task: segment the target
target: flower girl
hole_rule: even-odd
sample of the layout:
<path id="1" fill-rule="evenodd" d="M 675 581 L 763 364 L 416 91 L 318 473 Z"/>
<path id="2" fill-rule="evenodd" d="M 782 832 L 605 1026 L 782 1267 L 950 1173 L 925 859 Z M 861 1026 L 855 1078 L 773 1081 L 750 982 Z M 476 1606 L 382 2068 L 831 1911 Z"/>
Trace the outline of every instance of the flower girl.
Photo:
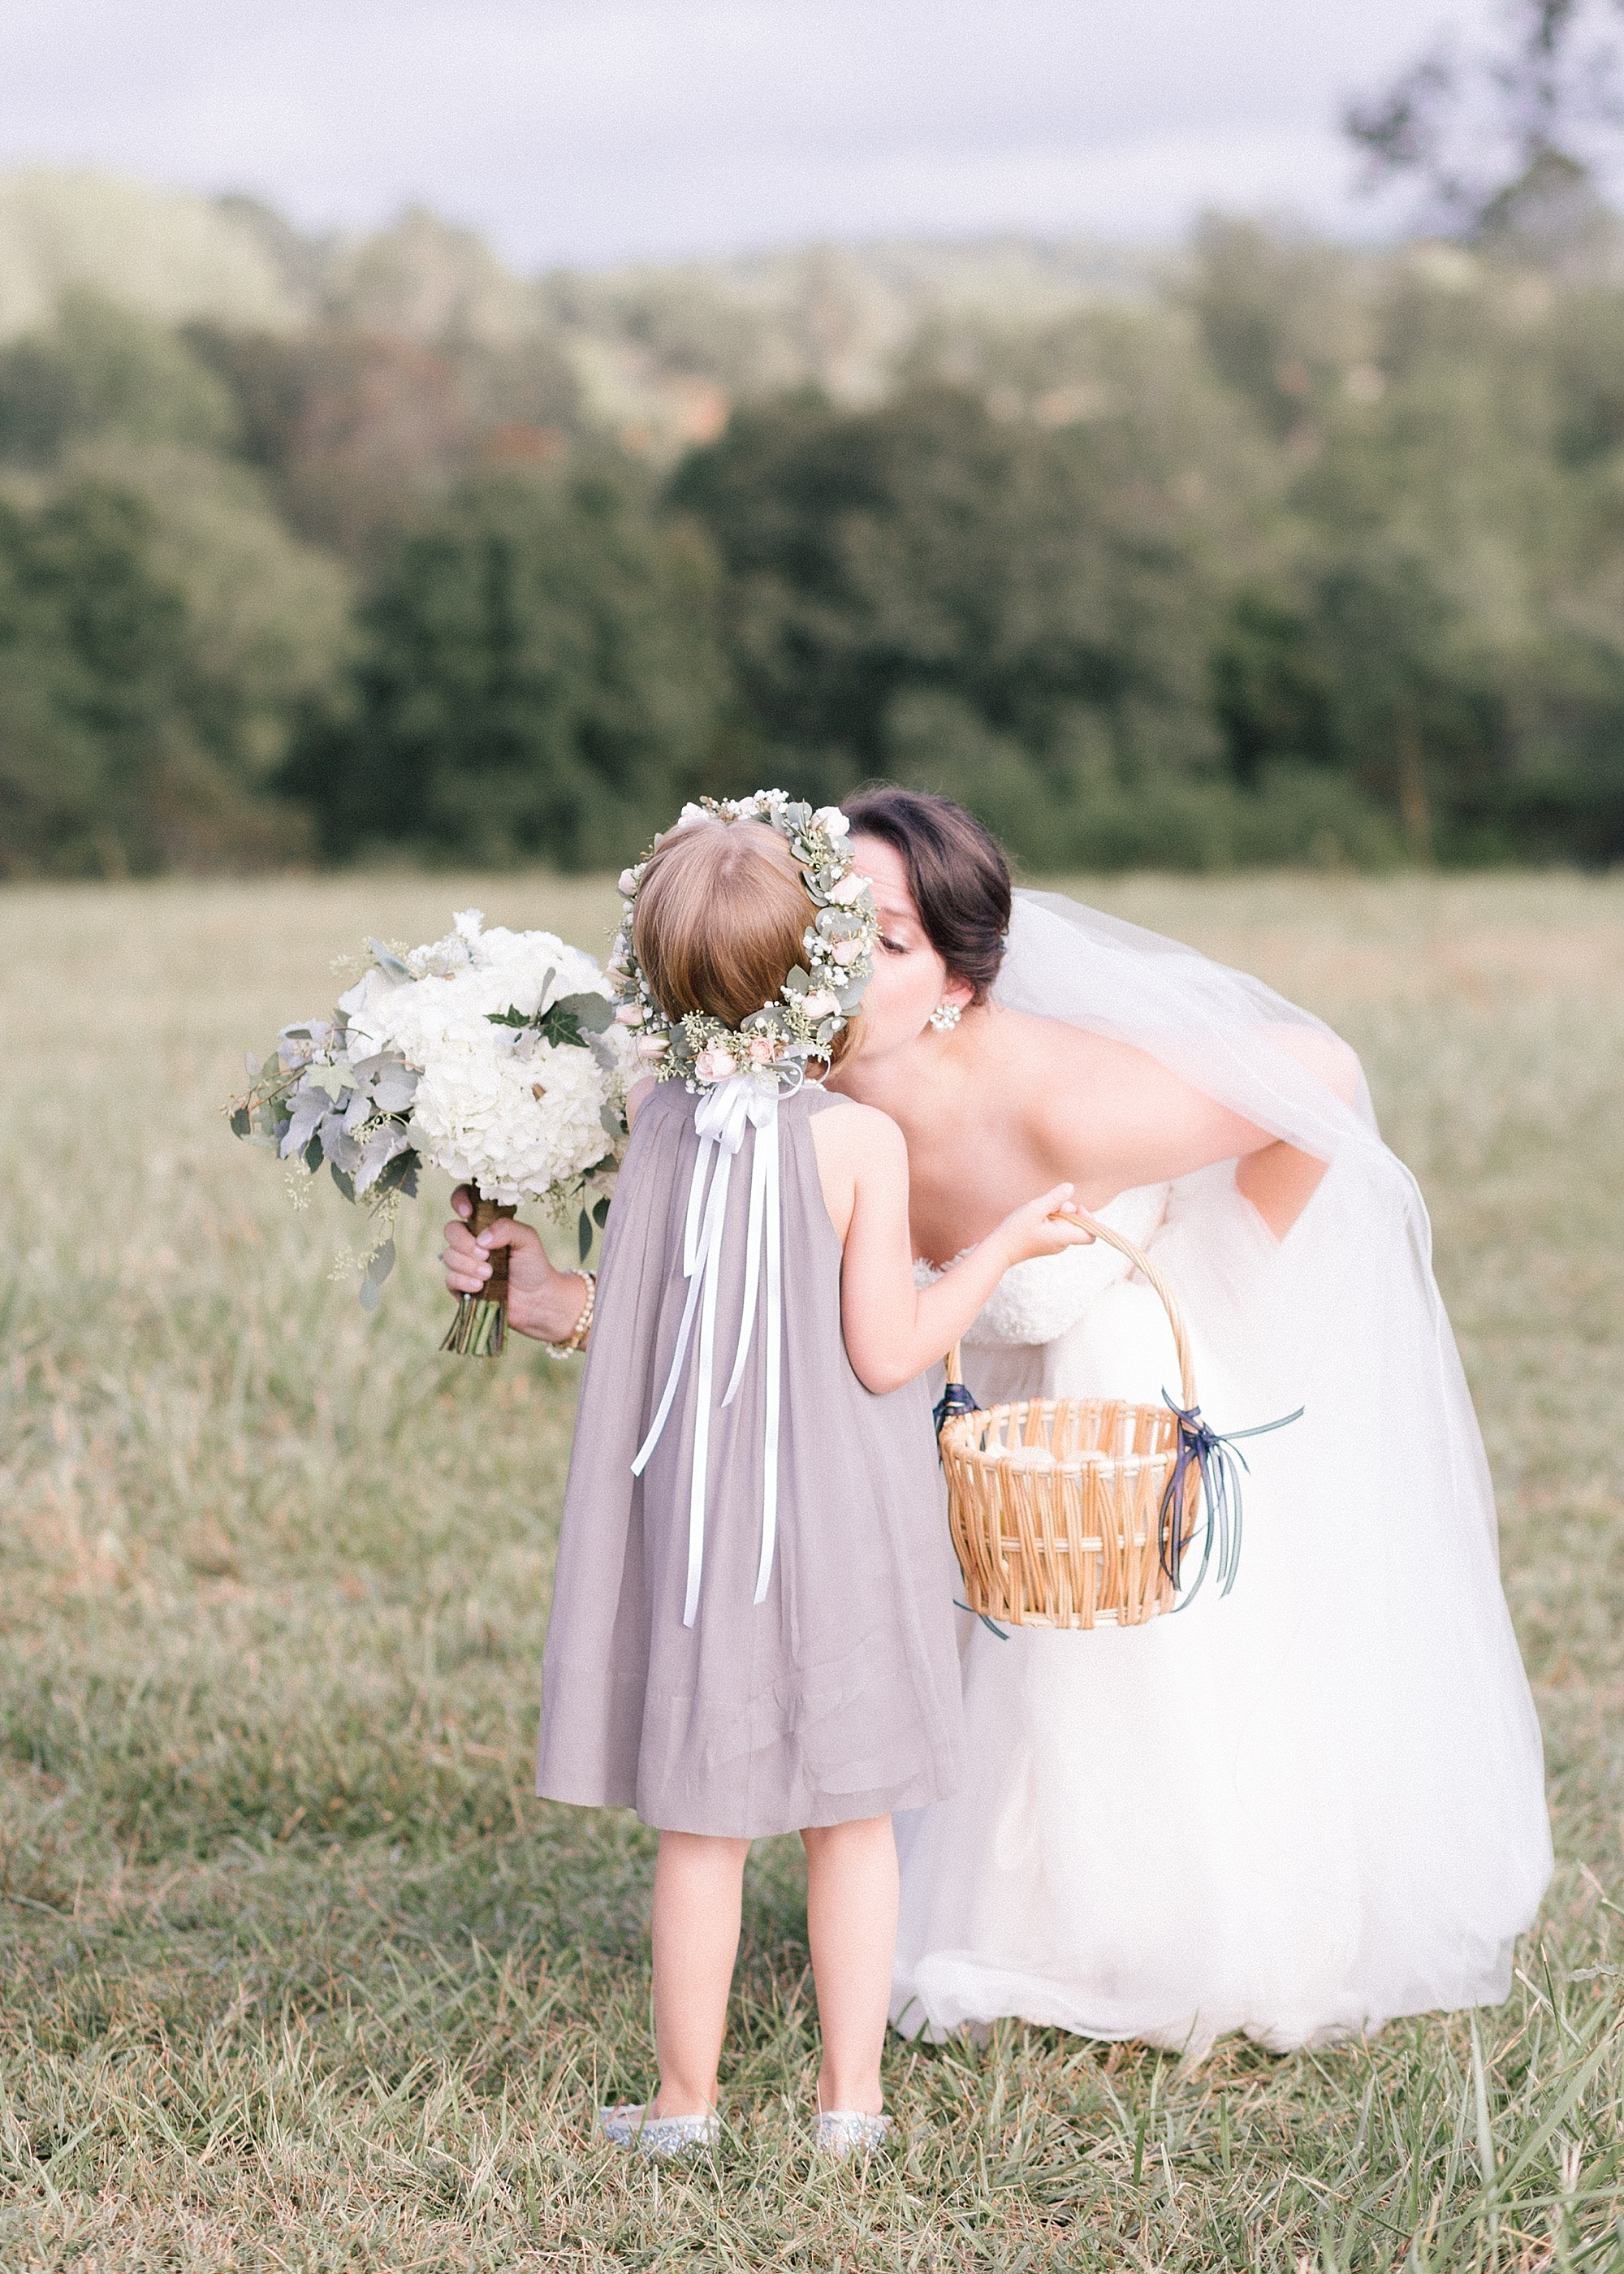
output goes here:
<path id="1" fill-rule="evenodd" d="M 844 817 L 765 794 L 736 803 L 693 809 L 624 879 L 628 916 L 616 953 L 623 1020 L 654 1075 L 631 1093 L 633 1129 L 605 1239 L 566 1499 L 546 1651 L 538 1786 L 542 1796 L 589 1806 L 632 1806 L 660 1833 L 653 1906 L 654 2014 L 659 2082 L 653 2101 L 603 2112 L 610 2137 L 657 2154 L 703 2145 L 718 2137 L 718 2067 L 740 1927 L 742 1870 L 751 1840 L 796 1830 L 807 1849 L 808 1934 L 823 2039 L 818 2135 L 837 2154 L 883 2139 L 880 2067 L 896 1926 L 898 1869 L 890 1815 L 947 1795 L 959 1776 L 963 1737 L 951 1605 L 957 1585 L 923 1373 L 961 1333 L 1012 1263 L 1085 1241 L 1063 1185 L 1014 1212 L 936 1285 L 916 1291 L 910 1261 L 906 1148 L 889 1117 L 824 1092 L 811 1072 L 837 1064 L 853 1043 L 853 1017 L 883 940 L 868 885 L 852 871 Z M 477 1248 L 464 1231 L 447 1260 L 476 1281 Z"/>

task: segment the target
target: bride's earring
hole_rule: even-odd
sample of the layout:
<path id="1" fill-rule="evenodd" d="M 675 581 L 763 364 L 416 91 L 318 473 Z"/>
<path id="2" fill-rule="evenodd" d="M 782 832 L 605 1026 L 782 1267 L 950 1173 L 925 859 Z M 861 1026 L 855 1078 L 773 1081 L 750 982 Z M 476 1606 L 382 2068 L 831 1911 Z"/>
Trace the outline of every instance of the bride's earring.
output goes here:
<path id="1" fill-rule="evenodd" d="M 929 1013 L 929 1022 L 937 1033 L 949 1033 L 959 1023 L 962 1008 L 956 1003 L 944 999 Z"/>

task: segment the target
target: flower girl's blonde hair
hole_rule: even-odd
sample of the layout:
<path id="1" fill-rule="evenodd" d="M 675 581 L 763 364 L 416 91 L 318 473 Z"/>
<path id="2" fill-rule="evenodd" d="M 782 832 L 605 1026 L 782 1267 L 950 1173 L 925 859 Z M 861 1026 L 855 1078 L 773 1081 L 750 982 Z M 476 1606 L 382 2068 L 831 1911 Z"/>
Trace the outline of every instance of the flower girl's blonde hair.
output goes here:
<path id="1" fill-rule="evenodd" d="M 695 1013 L 712 1017 L 732 1029 L 778 996 L 791 970 L 806 963 L 804 934 L 816 915 L 793 852 L 781 832 L 748 818 L 729 822 L 707 818 L 668 832 L 648 859 L 637 892 L 633 936 L 635 955 L 657 1003 L 671 1021 Z M 852 1044 L 854 1020 L 837 1036 L 829 1050 L 830 1064 L 838 1064 Z"/>

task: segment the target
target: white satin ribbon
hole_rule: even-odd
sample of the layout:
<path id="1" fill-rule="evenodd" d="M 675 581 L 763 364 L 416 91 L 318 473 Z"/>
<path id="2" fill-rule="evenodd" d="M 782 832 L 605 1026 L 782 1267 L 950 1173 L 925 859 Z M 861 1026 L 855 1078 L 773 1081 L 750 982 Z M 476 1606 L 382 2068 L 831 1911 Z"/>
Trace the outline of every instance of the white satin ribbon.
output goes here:
<path id="1" fill-rule="evenodd" d="M 744 1073 L 703 1094 L 694 1117 L 699 1141 L 685 1220 L 682 1268 L 689 1287 L 668 1377 L 650 1432 L 631 1465 L 633 1475 L 641 1476 L 661 1436 L 674 1401 L 697 1312 L 699 1319 L 698 1392 L 690 1488 L 688 1563 L 683 1624 L 695 1624 L 702 1577 L 710 1428 L 713 1399 L 715 1314 L 731 1169 L 748 1126 L 756 1129 L 748 1212 L 743 1308 L 735 1361 L 722 1404 L 731 1405 L 741 1384 L 755 1322 L 763 1247 L 766 1260 L 766 1383 L 762 1543 L 754 1603 L 765 1598 L 775 1549 L 778 1500 L 778 1456 L 781 1400 L 781 1225 L 777 1081 Z"/>

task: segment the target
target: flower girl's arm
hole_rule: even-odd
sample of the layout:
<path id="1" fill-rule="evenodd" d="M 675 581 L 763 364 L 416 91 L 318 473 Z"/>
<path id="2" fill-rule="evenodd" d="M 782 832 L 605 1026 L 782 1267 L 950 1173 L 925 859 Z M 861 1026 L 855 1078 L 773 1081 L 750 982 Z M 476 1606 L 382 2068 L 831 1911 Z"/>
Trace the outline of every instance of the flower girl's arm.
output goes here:
<path id="1" fill-rule="evenodd" d="M 491 1275 L 490 1249 L 505 1244 L 510 1251 L 507 1323 L 515 1330 L 544 1341 L 560 1343 L 571 1337 L 581 1317 L 586 1291 L 579 1273 L 554 1269 L 532 1227 L 514 1219 L 500 1219 L 477 1239 L 462 1218 L 471 1213 L 472 1201 L 467 1186 L 459 1186 L 451 1197 L 456 1217 L 445 1226 L 445 1245 L 441 1252 L 447 1286 L 454 1294 L 479 1293 Z"/>
<path id="2" fill-rule="evenodd" d="M 1091 1241 L 1092 1235 L 1067 1219 L 1073 1186 L 1060 1184 L 1011 1215 L 932 1285 L 921 1290 L 914 1285 L 909 1228 L 907 1156 L 901 1132 L 891 1118 L 870 1108 L 851 1104 L 838 1114 L 820 1115 L 815 1124 L 821 1178 L 837 1231 L 843 1230 L 842 1324 L 848 1357 L 861 1382 L 879 1395 L 900 1387 L 941 1359 L 980 1311 L 1006 1269 L 1016 1262 Z"/>
<path id="3" fill-rule="evenodd" d="M 490 1249 L 505 1244 L 510 1248 L 508 1321 L 512 1329 L 546 1342 L 561 1343 L 571 1338 L 582 1316 L 584 1291 L 581 1274 L 572 1270 L 558 1271 L 551 1263 L 534 1229 L 514 1219 L 500 1219 L 477 1239 L 465 1220 L 472 1215 L 472 1194 L 466 1185 L 456 1187 L 451 1198 L 456 1218 L 444 1227 L 446 1245 L 440 1253 L 447 1289 L 455 1294 L 478 1294 L 491 1276 Z M 643 1103 L 657 1086 L 650 1079 L 635 1083 L 628 1095 L 628 1126 L 634 1125 Z"/>

